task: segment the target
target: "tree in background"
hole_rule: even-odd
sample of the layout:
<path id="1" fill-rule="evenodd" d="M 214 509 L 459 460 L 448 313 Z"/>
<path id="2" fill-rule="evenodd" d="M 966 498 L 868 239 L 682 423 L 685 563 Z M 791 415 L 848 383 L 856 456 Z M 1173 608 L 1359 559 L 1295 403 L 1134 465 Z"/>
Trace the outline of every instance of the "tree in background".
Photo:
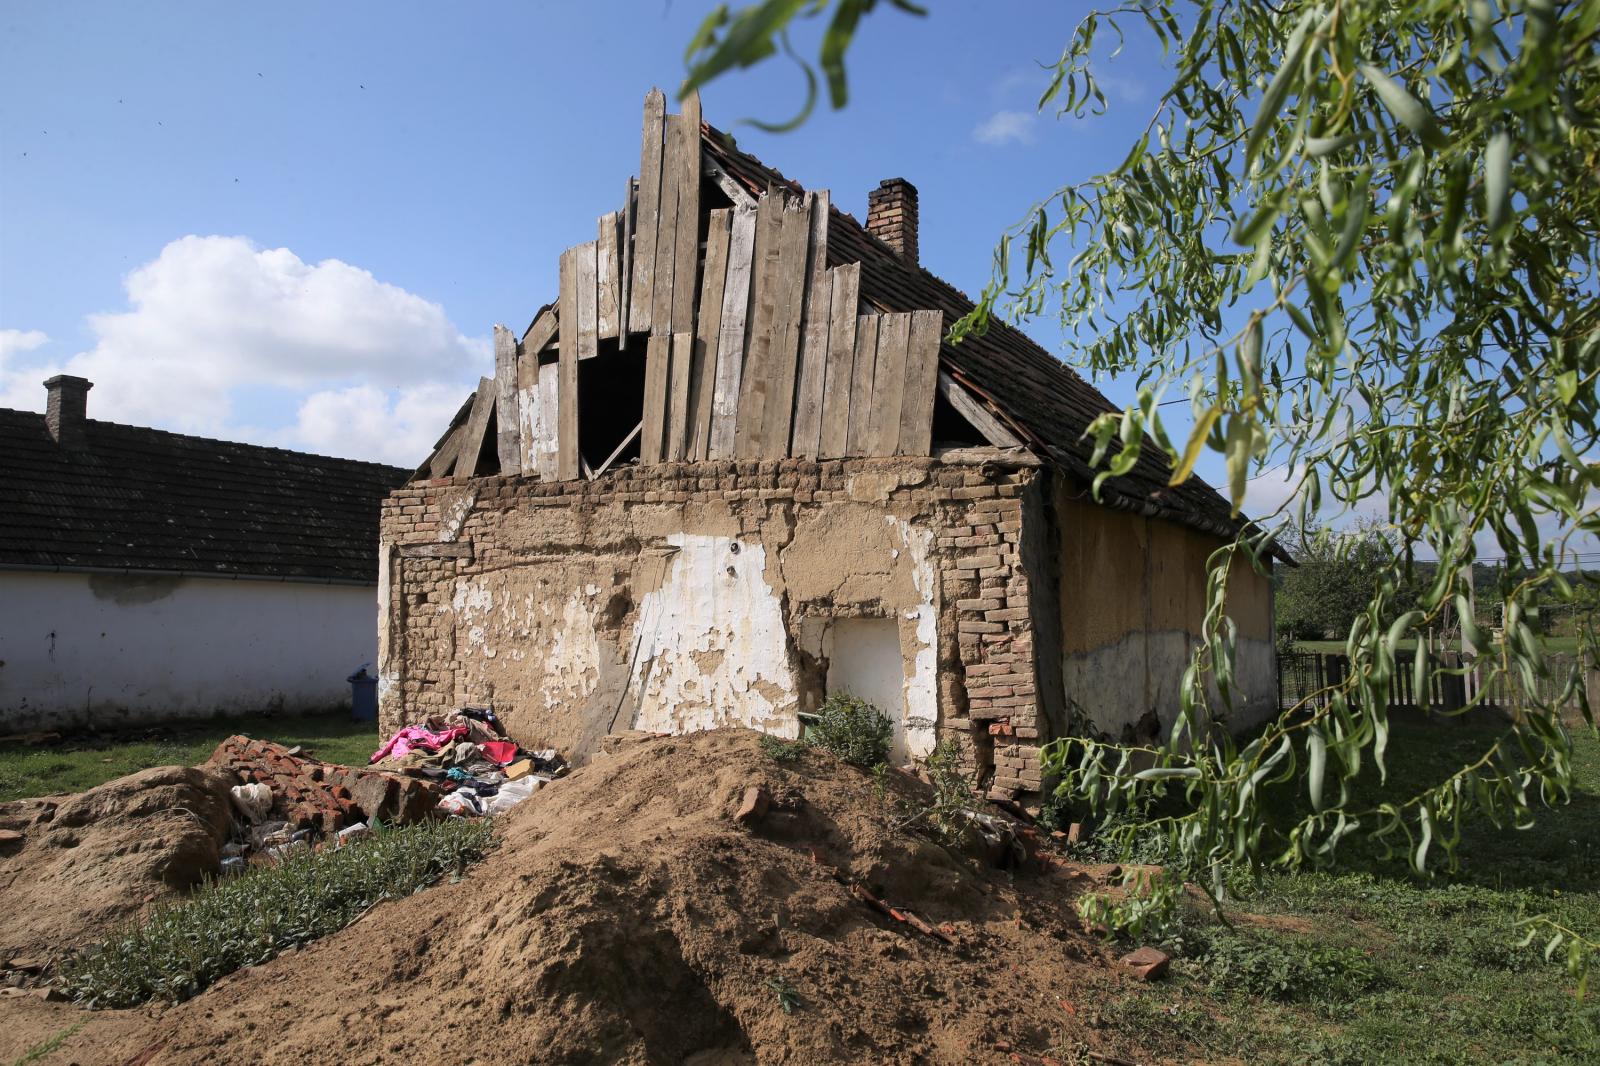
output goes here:
<path id="1" fill-rule="evenodd" d="M 1295 530 L 1282 541 L 1298 564 L 1275 569 L 1275 620 L 1280 642 L 1343 639 L 1370 602 L 1396 550 L 1394 533 L 1370 520 L 1344 532 L 1325 528 Z M 1395 617 L 1415 608 L 1419 590 L 1414 576 L 1391 599 L 1390 614 L 1380 621 L 1390 625 Z"/>
<path id="2" fill-rule="evenodd" d="M 1121 903 L 1091 903 L 1100 916 L 1137 927 L 1167 912 L 1187 875 L 1221 896 L 1229 869 L 1328 862 L 1352 833 L 1397 842 L 1419 874 L 1453 851 L 1459 822 L 1473 809 L 1506 826 L 1527 823 L 1536 804 L 1563 801 L 1570 787 L 1569 743 L 1555 704 L 1581 690 L 1542 700 L 1536 680 L 1550 669 L 1525 614 L 1534 601 L 1568 599 L 1568 544 L 1600 533 L 1595 504 L 1600 318 L 1596 273 L 1600 199 L 1600 2 L 1577 0 L 1139 0 L 1085 14 L 1046 77 L 1038 106 L 1078 118 L 1104 105 L 1092 61 L 1127 32 L 1150 33 L 1167 52 L 1172 78 L 1115 171 L 1057 187 L 999 240 L 990 284 L 953 339 L 982 330 L 997 313 L 1019 320 L 1055 311 L 1074 342 L 1068 359 L 1089 375 L 1129 374 L 1140 384 L 1136 404 L 1091 426 L 1102 478 L 1129 471 L 1141 450 L 1164 451 L 1180 483 L 1207 449 L 1222 455 L 1236 510 L 1252 472 L 1280 462 L 1295 476 L 1292 496 L 1261 523 L 1269 534 L 1376 508 L 1388 530 L 1368 597 L 1345 634 L 1350 674 L 1334 687 L 1311 695 L 1245 744 L 1206 724 L 1227 718 L 1232 698 L 1234 627 L 1225 607 L 1230 560 L 1263 552 L 1265 535 L 1244 536 L 1211 557 L 1203 643 L 1182 682 L 1182 715 L 1168 744 L 1138 748 L 1077 739 L 1052 746 L 1046 760 L 1066 791 L 1104 812 L 1144 812 L 1179 799 L 1178 811 L 1147 823 L 1168 838 L 1168 877 Z M 1384 770 L 1397 647 L 1455 611 L 1486 675 L 1506 675 L 1525 707 L 1499 740 L 1442 783 L 1397 802 L 1359 810 L 1348 787 L 1365 763 Z M 879 7 L 873 0 L 765 0 L 734 12 L 718 7 L 689 46 L 687 88 L 777 52 L 797 18 L 824 20 L 818 60 L 834 107 L 847 100 L 846 55 L 859 20 Z M 1479 540 L 1498 545 L 1505 640 L 1493 645 L 1477 630 L 1467 600 Z M 1273 829 L 1263 813 L 1292 788 L 1308 798 L 1310 812 L 1290 827 Z M 1580 971 L 1595 946 L 1574 932 L 1535 918 Z M 1418 556 L 1438 558 L 1412 609 L 1396 610 Z M 1191 429 L 1170 436 L 1159 405 L 1173 395 L 1188 399 Z"/>

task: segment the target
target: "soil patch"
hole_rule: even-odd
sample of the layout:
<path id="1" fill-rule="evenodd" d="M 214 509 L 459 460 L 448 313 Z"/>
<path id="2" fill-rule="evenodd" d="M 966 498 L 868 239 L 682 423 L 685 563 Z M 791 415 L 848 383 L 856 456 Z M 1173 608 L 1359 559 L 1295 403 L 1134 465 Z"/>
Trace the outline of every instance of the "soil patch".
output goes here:
<path id="1" fill-rule="evenodd" d="M 234 976 L 122 1037 L 117 1062 L 151 1051 L 147 1064 L 461 1061 L 465 1062 L 772 1063 L 854 1062 L 1013 1063 L 1092 1050 L 1116 1058 L 1150 1061 L 1133 1036 L 1095 1027 L 1098 1003 L 1125 990 L 1128 981 L 1072 912 L 1072 895 L 1094 882 L 1060 872 L 1013 873 L 982 866 L 906 829 L 895 799 L 920 797 L 926 786 L 899 773 L 881 780 L 815 751 L 786 766 L 762 755 L 755 732 L 723 730 L 628 744 L 544 790 L 499 821 L 500 849 L 460 882 L 380 906 L 342 933 Z M 762 817 L 734 820 L 753 786 L 771 798 Z"/>
<path id="2" fill-rule="evenodd" d="M 139 772 L 78 794 L 0 803 L 0 968 L 20 960 L 46 968 L 62 955 L 100 939 L 147 904 L 182 894 L 216 872 L 232 825 L 228 789 L 234 782 L 231 776 L 207 768 L 161 767 Z"/>

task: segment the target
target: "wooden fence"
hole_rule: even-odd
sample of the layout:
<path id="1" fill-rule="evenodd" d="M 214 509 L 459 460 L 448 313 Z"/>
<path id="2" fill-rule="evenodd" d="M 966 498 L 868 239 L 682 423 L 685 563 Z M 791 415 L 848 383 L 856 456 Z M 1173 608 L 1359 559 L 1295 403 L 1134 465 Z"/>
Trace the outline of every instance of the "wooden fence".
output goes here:
<path id="1" fill-rule="evenodd" d="M 1509 710 L 1524 702 L 1523 688 L 1518 679 L 1483 668 L 1472 672 L 1470 659 L 1453 652 L 1433 652 L 1426 693 L 1417 691 L 1414 674 L 1414 652 L 1397 654 L 1395 673 L 1390 685 L 1389 710 L 1452 711 L 1470 704 Z M 1299 652 L 1279 656 L 1279 709 L 1286 709 L 1304 699 L 1339 684 L 1349 673 L 1349 662 L 1345 655 Z M 1541 701 L 1559 700 L 1579 659 L 1574 655 L 1547 655 L 1548 675 L 1535 678 L 1535 688 Z M 1592 704 L 1600 694 L 1600 672 L 1590 669 L 1585 676 Z M 1570 693 L 1566 702 L 1575 707 L 1577 698 Z"/>

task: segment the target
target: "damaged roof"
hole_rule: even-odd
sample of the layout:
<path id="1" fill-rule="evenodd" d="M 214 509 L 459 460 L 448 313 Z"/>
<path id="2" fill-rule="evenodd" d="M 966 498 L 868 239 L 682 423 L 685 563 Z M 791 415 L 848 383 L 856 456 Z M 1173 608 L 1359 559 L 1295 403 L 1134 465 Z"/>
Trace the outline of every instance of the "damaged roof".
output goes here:
<path id="1" fill-rule="evenodd" d="M 381 501 L 409 475 L 403 468 L 184 435 L 96 420 L 83 422 L 83 445 L 66 447 L 52 439 L 43 414 L 0 408 L 0 567 L 74 568 L 183 572 L 189 574 L 375 583 L 377 579 L 378 525 Z"/>
<path id="2" fill-rule="evenodd" d="M 985 399 L 1037 451 L 1080 480 L 1090 482 L 1095 474 L 1088 462 L 1094 446 L 1082 434 L 1100 413 L 1122 411 L 1079 375 L 1017 329 L 995 319 L 982 336 L 970 336 L 957 346 L 944 341 L 940 351 L 940 365 L 972 392 Z M 849 214 L 832 207 L 828 232 L 829 265 L 860 261 L 860 298 L 882 311 L 941 310 L 946 332 L 975 306 L 965 294 L 920 266 L 905 261 Z M 1173 470 L 1165 454 L 1148 440 L 1135 467 L 1127 475 L 1107 479 L 1101 490 L 1103 502 L 1231 538 L 1239 531 L 1242 521 L 1232 516 L 1229 502 L 1197 476 L 1176 487 L 1168 485 Z M 706 123 L 701 126 L 704 151 L 755 196 L 772 185 L 804 192 L 797 183 L 734 146 L 732 138 Z"/>

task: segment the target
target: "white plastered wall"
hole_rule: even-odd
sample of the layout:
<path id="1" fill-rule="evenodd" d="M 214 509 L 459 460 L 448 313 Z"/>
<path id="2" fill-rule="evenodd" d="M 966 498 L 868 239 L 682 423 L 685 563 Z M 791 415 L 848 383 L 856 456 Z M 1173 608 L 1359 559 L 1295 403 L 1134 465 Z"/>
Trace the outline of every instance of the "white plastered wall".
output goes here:
<path id="1" fill-rule="evenodd" d="M 94 726 L 105 727 L 226 713 L 310 711 L 349 703 L 348 674 L 376 659 L 375 586 L 135 575 L 0 571 L 0 730 L 12 732 Z"/>

